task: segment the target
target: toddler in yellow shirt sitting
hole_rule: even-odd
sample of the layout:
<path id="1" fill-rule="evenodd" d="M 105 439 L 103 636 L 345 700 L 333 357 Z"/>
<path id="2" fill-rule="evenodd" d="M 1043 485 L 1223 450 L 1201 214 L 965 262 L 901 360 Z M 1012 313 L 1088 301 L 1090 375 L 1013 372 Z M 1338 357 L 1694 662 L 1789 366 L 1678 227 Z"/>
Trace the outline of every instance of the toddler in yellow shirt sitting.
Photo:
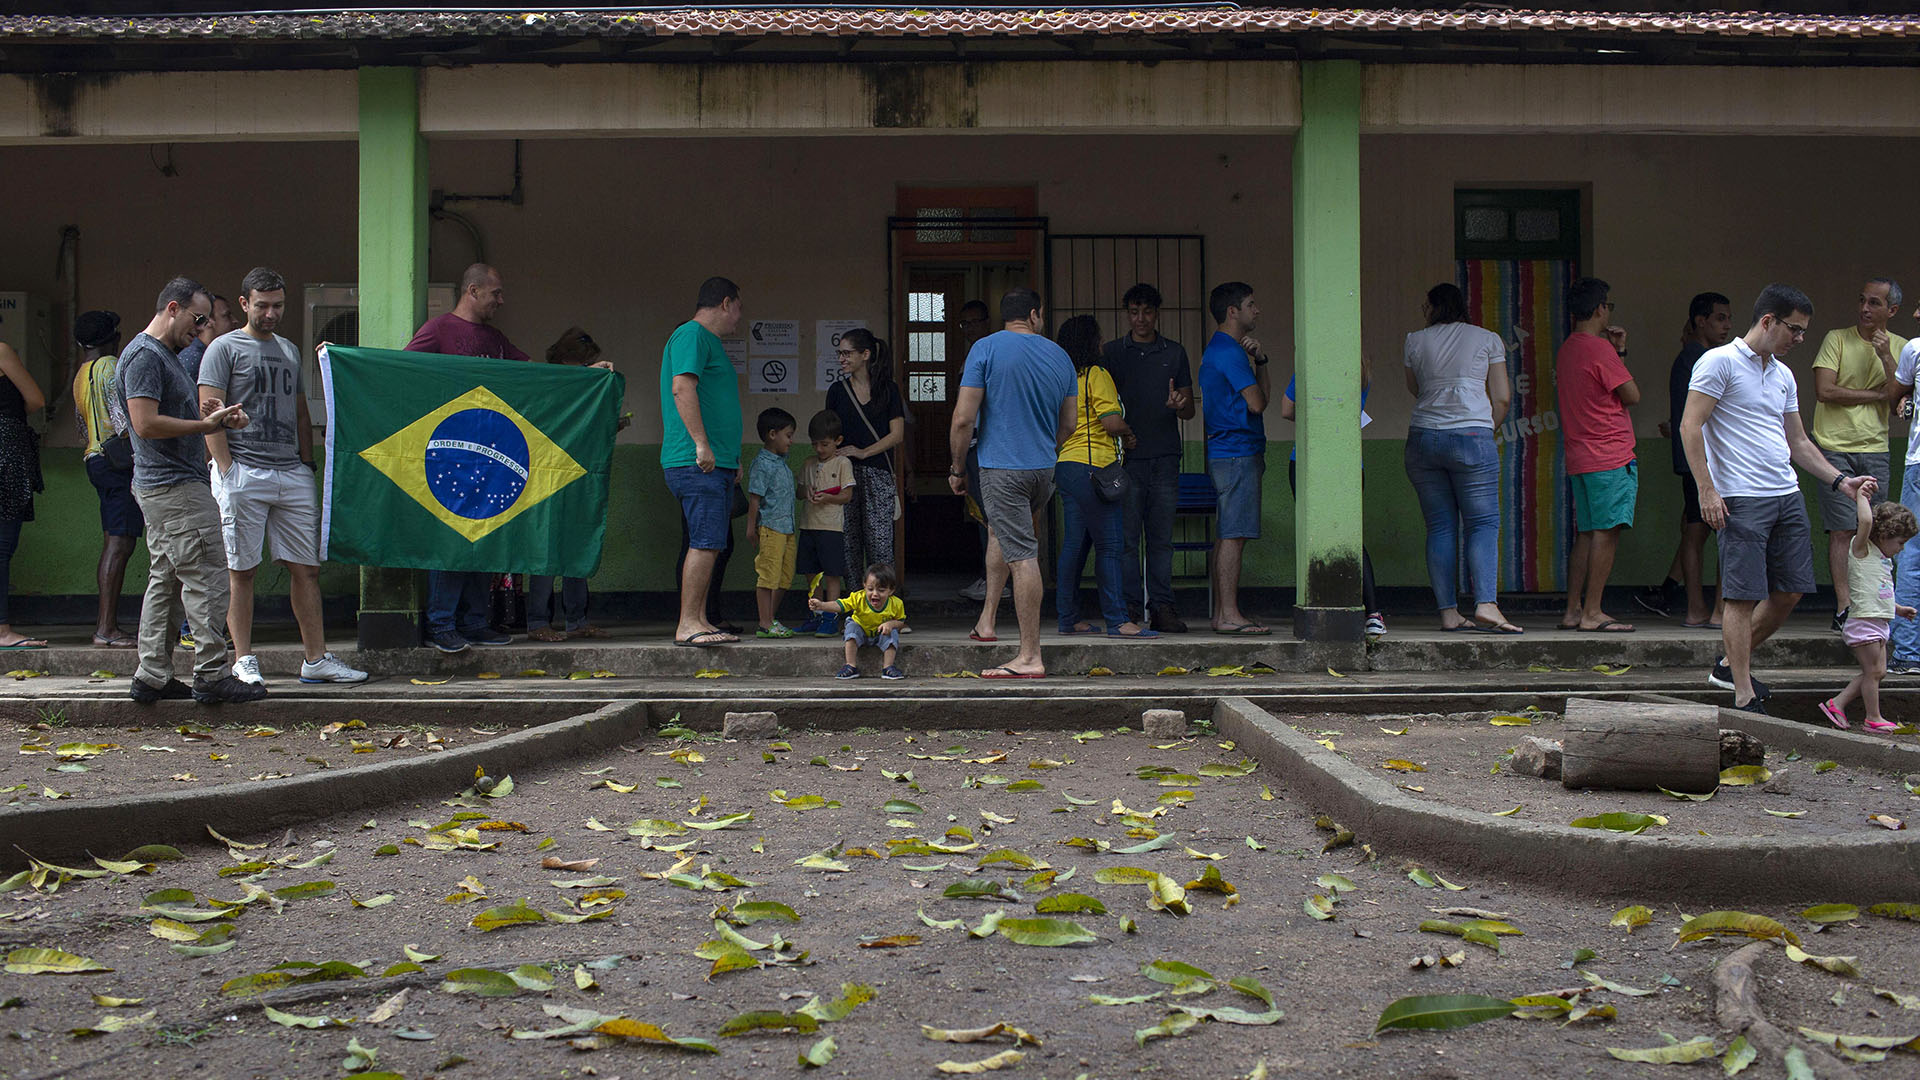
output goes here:
<path id="1" fill-rule="evenodd" d="M 890 680 L 904 679 L 904 674 L 895 663 L 899 646 L 899 631 L 906 623 L 903 603 L 895 594 L 897 581 L 893 568 L 885 563 L 874 563 L 865 570 L 864 587 L 838 600 L 809 599 L 809 608 L 816 612 L 845 612 L 845 664 L 835 676 L 840 679 L 852 679 L 862 677 L 855 663 L 860 646 L 873 645 L 881 649 L 883 662 L 882 678 Z"/>

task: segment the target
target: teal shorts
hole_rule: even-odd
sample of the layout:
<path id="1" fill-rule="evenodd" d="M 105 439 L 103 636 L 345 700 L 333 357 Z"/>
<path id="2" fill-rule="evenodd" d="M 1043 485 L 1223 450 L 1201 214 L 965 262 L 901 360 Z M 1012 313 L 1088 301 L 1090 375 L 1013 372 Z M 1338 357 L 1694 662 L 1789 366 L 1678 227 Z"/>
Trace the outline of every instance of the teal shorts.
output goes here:
<path id="1" fill-rule="evenodd" d="M 1569 480 L 1573 497 L 1575 529 L 1580 533 L 1632 526 L 1638 486 L 1636 460 L 1618 468 L 1600 472 L 1570 475 Z"/>

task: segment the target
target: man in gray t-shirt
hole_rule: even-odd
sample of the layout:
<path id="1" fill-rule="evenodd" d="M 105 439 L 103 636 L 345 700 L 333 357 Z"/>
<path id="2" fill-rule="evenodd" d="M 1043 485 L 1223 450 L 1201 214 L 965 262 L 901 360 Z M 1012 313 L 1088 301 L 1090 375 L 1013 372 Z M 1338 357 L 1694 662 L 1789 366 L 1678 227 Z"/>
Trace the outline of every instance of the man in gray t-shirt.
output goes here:
<path id="1" fill-rule="evenodd" d="M 310 447 L 311 437 L 299 438 L 299 414 L 305 411 L 305 392 L 299 354 L 292 342 L 270 330 L 260 339 L 244 326 L 215 339 L 207 348 L 199 370 L 199 386 L 217 390 L 216 397 L 239 404 L 251 420 L 247 428 L 224 435 L 232 460 L 267 469 L 290 469 L 302 467 L 303 443 Z"/>
<path id="2" fill-rule="evenodd" d="M 158 415 L 186 422 L 200 421 L 200 407 L 197 392 L 173 349 L 147 332 L 136 335 L 123 351 L 117 381 L 123 409 L 129 399 L 150 399 Z M 207 484 L 205 437 L 197 431 L 165 437 L 143 437 L 137 426 L 130 434 L 134 460 L 133 488 L 153 489 L 184 482 Z"/>
<path id="3" fill-rule="evenodd" d="M 244 429 L 248 419 L 240 407 L 197 395 L 176 354 L 210 318 L 210 295 L 192 279 L 176 278 L 161 289 L 152 321 L 124 352 L 119 386 L 127 411 L 135 456 L 133 492 L 145 519 L 150 560 L 138 638 L 139 668 L 129 686 L 129 697 L 141 705 L 186 696 L 207 704 L 252 701 L 265 697 L 265 691 L 224 675 L 226 645 L 218 620 L 227 607 L 227 580 L 221 569 L 220 511 L 210 493 L 205 461 L 205 437 L 219 431 Z M 195 638 L 195 680 L 190 688 L 172 677 L 172 653 L 176 628 L 171 612 L 178 594 Z"/>
<path id="4" fill-rule="evenodd" d="M 215 339 L 207 348 L 198 375 L 202 401 L 238 401 L 251 420 L 247 429 L 209 436 L 206 445 L 214 463 L 212 492 L 220 510 L 230 596 L 227 618 L 235 649 L 234 678 L 256 687 L 265 685 L 252 645 L 254 578 L 269 539 L 274 557 L 289 571 L 289 596 L 305 651 L 301 682 L 362 682 L 368 677 L 326 651 L 318 581 L 320 508 L 316 488 L 311 424 L 297 349 L 276 331 L 285 306 L 285 282 L 275 271 L 257 266 L 244 277 L 239 295 L 244 326 Z"/>

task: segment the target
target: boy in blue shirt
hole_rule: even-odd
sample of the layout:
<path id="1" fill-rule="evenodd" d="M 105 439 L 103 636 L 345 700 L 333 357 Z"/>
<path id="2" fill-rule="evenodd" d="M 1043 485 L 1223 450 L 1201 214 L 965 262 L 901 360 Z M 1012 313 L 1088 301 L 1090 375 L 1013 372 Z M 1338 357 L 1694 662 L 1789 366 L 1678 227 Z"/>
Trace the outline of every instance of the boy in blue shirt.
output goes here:
<path id="1" fill-rule="evenodd" d="M 1206 433 L 1207 468 L 1217 493 L 1218 542 L 1215 555 L 1213 630 L 1224 635 L 1265 635 L 1271 629 L 1244 616 L 1238 607 L 1237 594 L 1245 542 L 1260 537 L 1262 491 L 1266 438 L 1263 415 L 1271 396 L 1268 358 L 1253 335 L 1259 314 L 1250 284 L 1229 281 L 1212 289 L 1208 308 L 1220 327 L 1204 349 L 1199 376 Z"/>
<path id="2" fill-rule="evenodd" d="M 764 446 L 750 466 L 746 487 L 748 501 L 747 532 L 749 540 L 759 548 L 755 563 L 757 601 L 759 621 L 756 637 L 782 639 L 795 637 L 795 632 L 781 624 L 775 616 L 782 595 L 794 578 L 797 555 L 795 528 L 796 480 L 787 461 L 798 423 L 790 413 L 776 407 L 764 410 L 757 419 L 757 429 Z"/>

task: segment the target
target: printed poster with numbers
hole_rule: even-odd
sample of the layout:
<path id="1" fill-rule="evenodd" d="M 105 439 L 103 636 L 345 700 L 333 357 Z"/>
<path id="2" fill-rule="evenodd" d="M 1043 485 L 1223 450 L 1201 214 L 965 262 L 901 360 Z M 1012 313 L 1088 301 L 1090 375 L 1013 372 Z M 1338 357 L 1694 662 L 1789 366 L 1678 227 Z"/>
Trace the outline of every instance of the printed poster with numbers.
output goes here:
<path id="1" fill-rule="evenodd" d="M 842 377 L 837 352 L 841 337 L 849 330 L 868 327 L 866 320 L 858 319 L 830 320 L 816 320 L 816 374 L 815 389 L 824 392 Z"/>
<path id="2" fill-rule="evenodd" d="M 799 384 L 799 320 L 755 320 L 748 326 L 748 389 L 749 393 L 790 394 L 797 393 Z"/>

